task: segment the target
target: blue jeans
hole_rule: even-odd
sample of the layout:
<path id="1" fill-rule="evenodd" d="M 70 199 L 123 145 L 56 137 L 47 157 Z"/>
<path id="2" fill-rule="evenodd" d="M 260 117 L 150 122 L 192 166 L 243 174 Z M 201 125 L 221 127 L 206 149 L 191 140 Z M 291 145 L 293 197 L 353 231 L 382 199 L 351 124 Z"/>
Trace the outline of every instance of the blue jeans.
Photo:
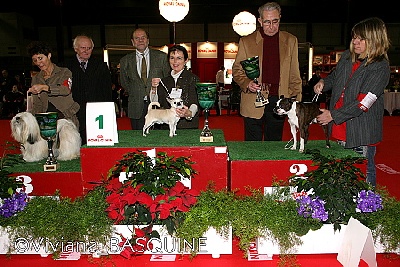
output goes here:
<path id="1" fill-rule="evenodd" d="M 367 164 L 367 174 L 366 181 L 370 184 L 375 187 L 376 185 L 376 171 L 375 162 L 376 146 L 366 146 L 366 150 Z"/>
<path id="2" fill-rule="evenodd" d="M 376 146 L 360 146 L 352 149 L 354 150 L 354 151 L 363 156 L 367 158 L 367 159 L 366 182 L 375 187 L 376 185 L 376 171 L 375 162 Z M 341 141 L 337 142 L 343 146 L 345 146 L 345 142 Z"/>

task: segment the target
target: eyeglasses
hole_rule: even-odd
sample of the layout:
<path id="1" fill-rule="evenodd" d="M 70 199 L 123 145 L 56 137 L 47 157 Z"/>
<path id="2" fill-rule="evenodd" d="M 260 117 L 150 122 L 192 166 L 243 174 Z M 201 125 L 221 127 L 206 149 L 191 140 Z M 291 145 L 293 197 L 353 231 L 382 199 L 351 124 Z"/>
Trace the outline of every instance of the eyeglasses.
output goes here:
<path id="1" fill-rule="evenodd" d="M 83 51 L 88 50 L 89 51 L 93 49 L 93 47 L 79 47 L 79 49 Z"/>
<path id="2" fill-rule="evenodd" d="M 262 22 L 263 24 L 263 25 L 267 26 L 271 26 L 271 24 L 274 26 L 276 26 L 278 23 L 279 25 L 280 19 L 273 19 L 272 21 L 270 20 L 266 20 Z"/>

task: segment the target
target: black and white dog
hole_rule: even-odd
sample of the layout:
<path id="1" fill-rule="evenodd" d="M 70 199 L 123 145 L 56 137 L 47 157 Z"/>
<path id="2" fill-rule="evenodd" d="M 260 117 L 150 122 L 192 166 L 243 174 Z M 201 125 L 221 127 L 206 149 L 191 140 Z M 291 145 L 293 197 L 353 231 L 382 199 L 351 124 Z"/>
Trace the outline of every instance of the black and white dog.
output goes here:
<path id="1" fill-rule="evenodd" d="M 300 132 L 300 146 L 299 151 L 300 153 L 304 152 L 305 144 L 307 143 L 309 135 L 309 124 L 317 122 L 316 117 L 322 112 L 320 112 L 318 103 L 314 102 L 308 102 L 304 103 L 302 102 L 296 101 L 296 97 L 288 98 L 281 96 L 276 105 L 274 109 L 274 113 L 281 115 L 287 115 L 294 143 L 291 149 L 296 151 L 297 143 L 297 128 Z M 322 126 L 326 139 L 326 147 L 330 148 L 327 124 Z"/>

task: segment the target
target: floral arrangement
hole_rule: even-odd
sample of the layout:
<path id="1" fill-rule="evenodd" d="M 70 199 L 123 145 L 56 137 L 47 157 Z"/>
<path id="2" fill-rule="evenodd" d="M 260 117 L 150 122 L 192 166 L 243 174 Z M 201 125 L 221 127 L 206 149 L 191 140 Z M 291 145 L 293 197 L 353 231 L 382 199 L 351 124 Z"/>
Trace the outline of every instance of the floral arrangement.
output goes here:
<path id="1" fill-rule="evenodd" d="M 328 214 L 326 211 L 324 206 L 325 202 L 318 197 L 314 198 L 310 196 L 302 196 L 298 198 L 295 200 L 299 203 L 299 207 L 297 208 L 298 214 L 306 218 L 313 217 L 311 218 L 317 219 L 321 221 L 326 221 L 328 218 Z"/>
<path id="2" fill-rule="evenodd" d="M 12 216 L 18 212 L 23 210 L 25 207 L 27 203 L 27 194 L 23 191 L 19 191 L 21 192 L 13 193 L 11 197 L 7 198 L 0 199 L 0 216 L 2 216 L 6 218 L 8 218 Z"/>
<path id="3" fill-rule="evenodd" d="M 12 173 L 9 171 L 9 167 L 21 161 L 14 155 L 8 155 L 0 158 L 0 216 L 5 218 L 9 218 L 18 212 L 23 210 L 25 208 L 27 201 L 27 194 L 22 190 L 23 186 L 22 182 L 11 176 Z"/>
<path id="4" fill-rule="evenodd" d="M 12 157 L 0 158 L 0 201 L 1 214 L 9 217 L 0 217 L 0 225 L 14 230 L 9 233 L 15 237 L 27 236 L 40 239 L 56 240 L 61 236 L 66 240 L 83 240 L 88 237 L 99 242 L 112 235 L 112 224 L 127 224 L 134 225 L 132 236 L 128 238 L 121 236 L 120 248 L 124 248 L 120 255 L 127 258 L 144 253 L 143 248 L 152 249 L 151 238 L 159 238 L 159 234 L 152 227 L 157 224 L 165 226 L 169 234 L 188 240 L 199 237 L 211 226 L 222 232 L 231 227 L 233 236 L 239 240 L 239 245 L 246 255 L 250 245 L 257 237 L 266 236 L 277 242 L 283 254 L 293 253 L 293 248 L 301 243 L 300 236 L 304 235 L 310 230 L 317 230 L 325 223 L 332 223 L 337 230 L 341 224 L 347 224 L 349 218 L 354 217 L 373 231 L 374 239 L 384 245 L 386 251 L 397 251 L 400 238 L 400 202 L 389 195 L 384 189 L 372 187 L 364 181 L 364 175 L 356 165 L 363 162 L 363 158 L 336 159 L 330 156 L 324 157 L 317 151 L 305 151 L 312 155 L 313 163 L 317 168 L 306 173 L 301 177 L 290 177 L 289 181 L 274 182 L 275 189 L 272 194 L 265 194 L 258 190 L 253 190 L 251 196 L 236 195 L 234 191 L 208 189 L 200 193 L 187 187 L 181 181 L 194 178 L 197 173 L 192 167 L 190 157 L 174 157 L 161 152 L 153 158 L 140 151 L 125 154 L 110 170 L 104 183 L 90 191 L 83 197 L 72 201 L 66 198 L 35 198 L 26 203 L 26 194 L 18 189 L 24 185 L 9 174 L 7 166 L 12 166 Z M 295 187 L 296 193 L 290 190 Z"/>
<path id="5" fill-rule="evenodd" d="M 136 242 L 138 241 L 147 242 L 150 238 L 159 237 L 158 233 L 152 229 L 152 225 L 159 224 L 165 226 L 169 234 L 173 234 L 179 225 L 184 219 L 184 213 L 188 211 L 196 203 L 199 192 L 195 190 L 187 188 L 180 180 L 193 178 L 197 172 L 190 166 L 195 162 L 191 162 L 189 157 L 177 157 L 169 156 L 163 152 L 159 152 L 154 159 L 153 159 L 143 152 L 139 151 L 125 154 L 122 159 L 115 164 L 109 171 L 108 179 L 104 185 L 108 194 L 106 201 L 109 205 L 106 211 L 115 224 L 131 224 L 135 226 L 131 240 L 122 239 L 121 245 L 124 249 L 121 255 L 128 258 L 134 255 L 140 254 L 144 252 L 136 249 L 144 247 Z M 138 228 L 137 225 L 146 225 L 146 227 Z M 125 246 L 127 241 L 133 246 Z"/>
<path id="6" fill-rule="evenodd" d="M 387 252 L 398 251 L 400 236 L 400 202 L 393 197 L 389 196 L 385 188 L 374 188 L 365 182 L 364 175 L 360 168 L 363 163 L 364 159 L 359 157 L 339 159 L 330 156 L 326 157 L 320 154 L 318 150 L 307 150 L 305 154 L 311 154 L 313 169 L 301 176 L 289 177 L 289 180 L 274 180 L 272 193 L 266 194 L 258 189 L 248 188 L 252 196 L 240 195 L 233 191 L 221 190 L 217 191 L 210 189 L 201 193 L 195 206 L 186 213 L 185 222 L 177 229 L 178 237 L 189 240 L 201 236 L 211 226 L 223 232 L 227 227 L 232 226 L 232 235 L 239 240 L 239 247 L 247 258 L 250 244 L 260 236 L 266 236 L 279 246 L 282 255 L 295 254 L 295 248 L 301 244 L 301 236 L 305 235 L 311 230 L 318 230 L 325 224 L 332 224 L 335 231 L 341 229 L 341 225 L 346 225 L 351 217 L 358 220 L 372 230 L 374 240 L 381 243 Z"/>
<path id="7" fill-rule="evenodd" d="M 333 223 L 335 230 L 340 229 L 340 224 L 346 224 L 351 217 L 357 218 L 362 221 L 366 221 L 369 213 L 378 211 L 383 209 L 382 200 L 381 196 L 376 192 L 372 186 L 365 182 L 365 176 L 356 164 L 360 164 L 365 160 L 362 158 L 353 158 L 337 159 L 332 156 L 323 156 L 317 151 L 310 150 L 306 153 L 312 154 L 314 165 L 318 165 L 317 169 L 304 174 L 304 177 L 292 177 L 289 184 L 297 189 L 296 198 L 298 204 L 297 213 L 306 218 L 313 218 L 325 223 Z"/>
<path id="8" fill-rule="evenodd" d="M 365 191 L 367 190 L 362 190 L 359 194 L 356 202 L 357 204 L 357 211 L 360 212 L 374 212 L 378 210 L 382 210 L 383 209 L 382 202 L 382 197 L 378 194 L 374 192 L 371 190 Z"/>
<path id="9" fill-rule="evenodd" d="M 299 207 L 297 208 L 298 214 L 306 218 L 310 217 L 324 222 L 328 220 L 328 213 L 325 209 L 325 202 L 317 196 L 313 198 L 312 196 L 308 195 L 306 196 L 301 196 L 295 200 L 299 203 Z M 371 190 L 361 190 L 355 202 L 357 203 L 356 210 L 358 212 L 374 212 L 383 209 L 381 196 Z"/>

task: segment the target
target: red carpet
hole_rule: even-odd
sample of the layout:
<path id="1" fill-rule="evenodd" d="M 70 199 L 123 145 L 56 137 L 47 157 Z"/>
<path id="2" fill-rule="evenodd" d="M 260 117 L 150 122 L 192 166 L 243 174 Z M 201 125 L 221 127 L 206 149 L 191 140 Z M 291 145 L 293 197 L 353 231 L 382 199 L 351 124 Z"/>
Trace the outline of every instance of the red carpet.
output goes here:
<path id="1" fill-rule="evenodd" d="M 96 266 L 109 267 L 116 266 L 120 267 L 129 266 L 172 266 L 176 267 L 193 266 L 204 266 L 233 267 L 252 266 L 256 267 L 260 266 L 269 266 L 274 267 L 279 266 L 279 260 L 278 256 L 274 256 L 272 261 L 249 261 L 243 258 L 242 252 L 238 250 L 235 241 L 232 255 L 223 255 L 218 259 L 212 259 L 210 255 L 199 255 L 192 261 L 188 255 L 182 257 L 178 255 L 174 262 L 150 262 L 150 255 L 145 255 L 129 260 L 124 259 L 120 256 L 104 257 L 100 259 L 92 259 L 85 255 L 78 261 L 58 261 L 52 260 L 50 256 L 46 258 L 42 258 L 38 255 L 12 255 L 10 259 L 4 255 L 0 255 L 0 266 L 4 267 L 9 266 L 15 267 L 24 266 L 39 267 L 52 266 Z M 377 184 L 387 187 L 391 195 L 395 196 L 400 200 L 400 188 L 397 183 L 400 181 L 400 167 L 398 163 L 400 156 L 400 150 L 394 145 L 398 143 L 398 135 L 400 132 L 400 116 L 384 116 L 384 141 L 377 147 L 376 164 L 379 167 L 377 171 Z M 239 141 L 243 140 L 243 119 L 235 111 L 230 115 L 226 115 L 226 110 L 223 110 L 223 116 L 216 116 L 215 111 L 211 111 L 211 115 L 209 118 L 209 125 L 211 129 L 223 129 L 226 141 Z M 342 266 L 336 259 L 337 254 L 323 254 L 321 255 L 297 255 L 296 257 L 298 266 L 313 267 L 338 267 Z M 388 255 L 384 254 L 377 254 L 377 262 L 379 267 L 391 267 L 400 266 L 400 256 L 392 254 Z M 0 120 L 0 145 L 0 153 L 3 154 L 5 140 L 12 140 L 10 128 L 8 120 Z M 310 126 L 310 140 L 317 140 L 324 139 L 322 129 L 317 125 Z M 119 130 L 130 130 L 130 123 L 127 117 L 117 119 Z M 283 140 L 287 141 L 291 139 L 291 136 L 288 123 L 285 123 L 284 134 Z M 361 261 L 359 266 L 363 267 L 367 266 L 366 262 Z M 200 125 L 202 129 L 204 117 L 201 117 Z"/>

